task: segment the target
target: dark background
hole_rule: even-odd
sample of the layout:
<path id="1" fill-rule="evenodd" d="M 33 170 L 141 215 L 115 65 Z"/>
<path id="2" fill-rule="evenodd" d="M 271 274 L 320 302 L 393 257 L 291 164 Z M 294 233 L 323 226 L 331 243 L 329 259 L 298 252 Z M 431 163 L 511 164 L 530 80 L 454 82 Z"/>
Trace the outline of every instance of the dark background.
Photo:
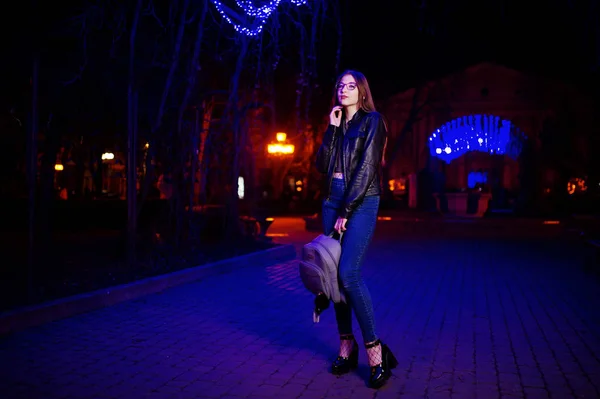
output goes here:
<path id="1" fill-rule="evenodd" d="M 377 1 L 339 0 L 343 33 L 340 69 L 356 69 L 364 72 L 371 84 L 375 98 L 379 100 L 410 87 L 425 79 L 433 79 L 482 61 L 494 62 L 534 74 L 548 76 L 579 85 L 583 89 L 595 94 L 600 63 L 600 29 L 597 22 L 600 17 L 600 10 L 595 0 L 581 1 L 557 0 L 538 5 L 515 1 Z M 39 50 L 43 67 L 41 95 L 52 95 L 55 102 L 70 95 L 70 91 L 98 88 L 115 77 L 105 77 L 107 63 L 115 63 L 105 51 L 100 51 L 102 44 L 90 38 L 87 55 L 88 59 L 79 87 L 65 89 L 64 83 L 77 77 L 83 58 L 80 33 L 76 20 L 93 2 L 77 0 L 56 2 L 13 2 L 1 18 L 0 37 L 3 59 L 0 65 L 0 104 L 3 112 L 19 103 L 27 90 L 31 71 L 32 50 Z M 337 38 L 335 34 L 322 35 L 316 46 L 319 50 L 319 80 L 327 98 L 336 74 L 333 68 Z M 297 48 L 294 39 L 284 43 L 283 59 L 276 75 L 285 82 L 297 71 Z M 211 4 L 210 27 L 206 34 L 208 38 L 219 29 L 219 17 Z M 101 94 L 96 93 L 91 100 L 107 106 Z M 337 21 L 331 16 L 326 22 L 334 33 Z M 133 2 L 97 2 L 108 4 L 128 4 Z M 157 7 L 164 6 L 169 2 L 155 2 Z M 234 56 L 234 51 L 224 56 Z"/>

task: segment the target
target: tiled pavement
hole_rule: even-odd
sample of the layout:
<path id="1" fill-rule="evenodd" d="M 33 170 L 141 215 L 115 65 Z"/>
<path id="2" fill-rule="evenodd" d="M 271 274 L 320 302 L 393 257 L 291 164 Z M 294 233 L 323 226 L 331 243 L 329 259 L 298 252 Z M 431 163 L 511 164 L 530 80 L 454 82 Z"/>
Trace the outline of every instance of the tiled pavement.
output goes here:
<path id="1" fill-rule="evenodd" d="M 370 251 L 364 273 L 372 293 L 380 337 L 391 347 L 400 363 L 389 383 L 378 392 L 365 387 L 368 369 L 362 348 L 359 371 L 337 378 L 327 372 L 328 363 L 335 355 L 337 344 L 333 310 L 326 310 L 319 324 L 311 323 L 312 298 L 299 283 L 295 261 L 264 268 L 248 268 L 167 290 L 162 293 L 41 326 L 0 339 L 0 398 L 398 398 L 600 398 L 600 291 L 598 281 L 580 270 L 578 253 L 556 242 L 491 240 L 421 239 L 394 236 L 392 230 L 381 229 Z"/>

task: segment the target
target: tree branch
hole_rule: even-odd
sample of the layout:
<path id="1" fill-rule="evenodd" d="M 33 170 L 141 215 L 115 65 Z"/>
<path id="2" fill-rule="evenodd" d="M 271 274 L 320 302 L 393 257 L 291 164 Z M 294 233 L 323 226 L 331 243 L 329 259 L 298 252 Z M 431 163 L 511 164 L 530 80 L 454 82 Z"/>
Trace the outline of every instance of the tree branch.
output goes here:
<path id="1" fill-rule="evenodd" d="M 183 10 L 181 11 L 177 34 L 175 43 L 175 47 L 172 54 L 171 62 L 171 66 L 168 73 L 163 91 L 154 122 L 152 126 L 152 133 L 155 133 L 159 128 L 161 124 L 165 106 L 170 91 L 173 78 L 179 63 L 181 47 L 185 28 L 186 16 L 189 3 L 189 0 L 183 0 Z"/>
<path id="2" fill-rule="evenodd" d="M 404 138 L 418 119 L 417 118 L 423 108 L 431 102 L 432 98 L 432 89 L 425 83 L 415 87 L 415 91 L 412 97 L 410 110 L 402 129 L 396 137 L 393 149 L 387 161 L 388 164 L 393 163 L 400 151 Z M 419 98 L 424 88 L 427 88 L 427 96 L 423 102 L 419 105 Z"/>
<path id="3" fill-rule="evenodd" d="M 204 24 L 208 7 L 208 1 L 204 0 L 200 18 L 199 19 L 197 25 L 197 30 L 196 39 L 194 43 L 193 55 L 188 68 L 187 85 L 179 110 L 178 126 L 178 130 L 181 131 L 181 125 L 184 112 L 187 107 L 192 91 L 195 87 L 196 79 L 198 73 L 200 53 L 204 30 Z"/>
<path id="4" fill-rule="evenodd" d="M 76 75 L 73 78 L 63 82 L 63 86 L 68 86 L 82 79 L 83 74 L 86 68 L 88 61 L 87 51 L 88 27 L 88 14 L 86 13 L 82 20 L 82 26 L 81 31 L 83 35 L 82 45 L 83 51 L 83 60 Z"/>
<path id="5" fill-rule="evenodd" d="M 339 6 L 336 4 L 334 7 L 335 18 L 337 23 L 338 43 L 336 51 L 335 72 L 336 75 L 340 73 L 341 52 L 342 48 L 343 27 L 341 22 L 342 20 L 340 13 Z"/>
<path id="6" fill-rule="evenodd" d="M 149 0 L 148 6 L 144 13 L 144 15 L 153 17 L 153 18 L 157 23 L 160 27 L 160 28 L 164 30 L 165 26 L 161 19 L 158 17 L 155 11 L 154 2 L 153 0 Z"/>

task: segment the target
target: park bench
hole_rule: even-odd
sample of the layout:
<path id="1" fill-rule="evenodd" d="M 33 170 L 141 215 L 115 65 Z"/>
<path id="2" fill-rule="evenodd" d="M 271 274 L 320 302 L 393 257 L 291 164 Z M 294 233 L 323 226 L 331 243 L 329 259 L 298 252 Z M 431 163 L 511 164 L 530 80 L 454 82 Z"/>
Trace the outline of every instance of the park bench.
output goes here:
<path id="1" fill-rule="evenodd" d="M 306 231 L 316 232 L 320 232 L 322 229 L 322 219 L 320 213 L 316 213 L 310 216 L 304 217 Z"/>
<path id="2" fill-rule="evenodd" d="M 274 219 L 270 217 L 260 216 L 240 216 L 240 219 L 242 230 L 243 235 L 254 238 L 257 238 L 263 240 L 267 240 L 266 233 L 271 224 L 274 222 Z"/>

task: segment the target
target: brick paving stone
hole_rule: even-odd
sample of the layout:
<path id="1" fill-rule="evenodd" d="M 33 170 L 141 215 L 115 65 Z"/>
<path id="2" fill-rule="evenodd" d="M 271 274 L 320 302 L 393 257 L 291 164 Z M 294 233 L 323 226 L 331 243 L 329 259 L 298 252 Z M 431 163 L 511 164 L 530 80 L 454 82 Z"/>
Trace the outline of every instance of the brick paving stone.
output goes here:
<path id="1" fill-rule="evenodd" d="M 519 374 L 521 378 L 521 383 L 523 387 L 536 388 L 544 388 L 545 384 L 544 378 L 541 372 L 536 368 L 521 366 L 519 369 Z"/>
<path id="2" fill-rule="evenodd" d="M 488 384 L 477 384 L 475 388 L 475 394 L 476 398 L 481 399 L 493 399 L 500 398 L 500 391 L 498 385 Z"/>
<path id="3" fill-rule="evenodd" d="M 500 387 L 501 393 L 506 394 L 522 394 L 522 385 L 520 376 L 518 374 L 506 373 L 500 373 L 498 377 L 500 383 Z"/>
<path id="4" fill-rule="evenodd" d="M 477 385 L 468 383 L 460 384 L 462 383 L 457 383 L 453 385 L 451 394 L 452 398 L 476 398 Z"/>
<path id="5" fill-rule="evenodd" d="M 530 399 L 548 399 L 551 397 L 550 396 L 547 390 L 539 388 L 525 388 L 525 393 L 527 398 Z"/>
<path id="6" fill-rule="evenodd" d="M 298 384 L 293 382 L 289 382 L 289 383 L 284 384 L 281 391 L 285 398 L 286 397 L 297 397 L 303 394 L 307 389 L 308 388 L 304 385 Z"/>
<path id="7" fill-rule="evenodd" d="M 399 364 L 387 385 L 377 392 L 365 386 L 369 373 L 364 350 L 361 346 L 359 370 L 338 378 L 329 373 L 330 361 L 335 358 L 338 342 L 333 309 L 326 310 L 316 326 L 311 319 L 312 297 L 300 283 L 295 261 L 264 267 L 247 268 L 215 276 L 149 296 L 58 321 L 0 338 L 0 387 L 3 399 L 72 398 L 262 398 L 404 398 L 423 397 L 492 399 L 502 397 L 549 398 L 600 398 L 600 390 L 600 283 L 578 267 L 579 255 L 564 242 L 535 240 L 426 238 L 398 237 L 392 230 L 379 230 L 362 271 L 373 298 L 379 335 L 397 356 Z"/>
<path id="8" fill-rule="evenodd" d="M 452 395 L 450 391 L 434 391 L 429 393 L 428 393 L 426 397 L 429 399 L 451 399 Z"/>
<path id="9" fill-rule="evenodd" d="M 424 395 L 427 388 L 427 379 L 415 378 L 410 376 L 403 381 L 403 387 L 402 392 L 409 397 L 412 395 Z"/>
<path id="10" fill-rule="evenodd" d="M 403 396 L 402 392 L 398 386 L 385 386 L 378 391 L 370 394 L 361 392 L 359 396 L 357 393 L 356 397 L 357 399 L 364 398 L 388 399 L 394 399 L 403 397 L 407 398 L 410 396 Z"/>
<path id="11" fill-rule="evenodd" d="M 235 393 L 235 386 L 231 385 L 225 385 L 213 384 L 202 381 L 197 381 L 186 386 L 181 389 L 182 397 L 185 397 L 189 395 L 193 395 L 197 397 L 218 398 L 230 393 Z"/>

